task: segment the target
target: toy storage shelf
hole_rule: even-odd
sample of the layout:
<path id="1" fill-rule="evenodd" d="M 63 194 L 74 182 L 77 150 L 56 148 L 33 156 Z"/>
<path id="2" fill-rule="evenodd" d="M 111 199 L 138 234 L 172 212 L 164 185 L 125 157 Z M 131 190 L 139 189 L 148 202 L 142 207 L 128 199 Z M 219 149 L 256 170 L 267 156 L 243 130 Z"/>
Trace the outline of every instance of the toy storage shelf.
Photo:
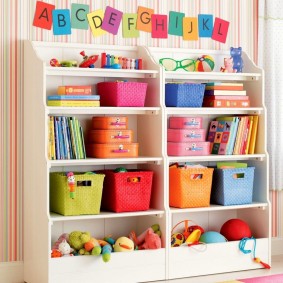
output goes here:
<path id="1" fill-rule="evenodd" d="M 24 197 L 25 209 L 24 247 L 25 251 L 25 282 L 30 283 L 93 282 L 94 278 L 98 282 L 114 282 L 119 278 L 123 278 L 124 282 L 132 282 L 133 278 L 139 282 L 155 280 L 164 280 L 166 276 L 166 251 L 167 233 L 164 185 L 164 161 L 162 141 L 163 135 L 163 113 L 161 103 L 161 86 L 160 67 L 153 61 L 145 47 L 124 47 L 38 42 L 25 41 L 25 85 L 24 122 L 25 126 L 24 143 L 25 181 L 24 185 L 26 193 Z M 79 172 L 94 171 L 104 169 L 114 169 L 122 166 L 128 169 L 146 169 L 154 172 L 150 206 L 150 210 L 117 213 L 101 209 L 100 214 L 94 215 L 64 216 L 49 211 L 49 174 L 53 172 L 66 172 L 70 171 Z M 130 128 L 134 133 L 134 140 L 139 143 L 139 156 L 130 158 L 92 158 L 68 160 L 49 160 L 47 156 L 48 140 L 48 126 L 49 116 L 74 116 L 80 121 L 85 134 L 91 127 L 91 120 L 93 116 L 112 116 L 127 116 Z M 162 234 L 162 248 L 158 250 L 142 251 L 137 251 L 130 253 L 112 253 L 110 262 L 104 263 L 101 257 L 88 257 L 80 256 L 69 258 L 54 259 L 50 257 L 51 246 L 62 233 L 69 233 L 76 230 L 90 231 L 93 236 L 99 239 L 111 234 L 115 238 L 128 235 L 133 229 L 138 235 L 154 223 L 159 224 Z M 47 96 L 56 93 L 58 85 L 92 85 L 94 90 L 97 82 L 126 80 L 149 83 L 144 107 L 47 107 L 46 102 Z M 79 61 L 83 58 L 79 55 L 82 50 L 87 54 L 99 53 L 105 52 L 131 58 L 143 58 L 143 70 L 111 69 L 98 68 L 100 61 L 96 63 L 96 68 L 83 69 L 79 68 L 49 67 L 50 58 L 57 58 L 62 61 L 70 59 Z M 40 245 L 44 248 L 39 255 L 32 247 Z"/>
<path id="2" fill-rule="evenodd" d="M 170 232 L 175 225 L 181 221 L 190 220 L 204 228 L 205 231 L 219 231 L 224 222 L 233 218 L 240 218 L 246 221 L 250 226 L 253 236 L 257 238 L 257 249 L 256 253 L 270 264 L 270 242 L 271 236 L 270 227 L 270 208 L 268 182 L 268 156 L 266 148 L 266 110 L 264 104 L 263 71 L 257 67 L 245 53 L 242 54 L 244 65 L 243 73 L 223 73 L 218 71 L 223 64 L 224 58 L 230 57 L 229 51 L 173 49 L 169 48 L 165 49 L 150 47 L 150 52 L 157 64 L 161 58 L 172 58 L 176 60 L 182 60 L 186 58 L 196 59 L 205 54 L 211 55 L 215 61 L 215 69 L 211 72 L 187 72 L 183 70 L 169 71 L 162 70 L 164 83 L 178 83 L 241 82 L 250 99 L 250 108 L 228 108 L 198 107 L 194 108 L 186 107 L 164 107 L 165 125 L 164 131 L 165 135 L 164 144 L 167 144 L 167 131 L 169 117 L 203 117 L 203 128 L 208 129 L 210 121 L 219 116 L 246 115 L 259 115 L 258 135 L 255 153 L 246 155 L 168 156 L 165 149 L 166 163 L 165 180 L 168 204 L 168 228 Z M 187 162 L 209 166 L 216 166 L 217 161 L 244 162 L 256 168 L 252 203 L 241 205 L 229 205 L 225 206 L 211 204 L 207 207 L 187 208 L 180 208 L 170 207 L 169 200 L 169 165 L 176 163 L 183 164 Z M 167 243 L 168 255 L 168 278 L 172 279 L 210 274 L 261 268 L 261 265 L 256 264 L 238 251 L 239 240 L 234 242 L 208 244 L 203 252 L 200 247 L 189 248 L 184 246 L 171 249 L 170 243 Z M 165 105 L 165 87 L 163 87 L 163 102 Z M 260 229 L 258 219 L 264 224 L 264 228 Z M 229 257 L 229 263 L 226 262 Z"/>

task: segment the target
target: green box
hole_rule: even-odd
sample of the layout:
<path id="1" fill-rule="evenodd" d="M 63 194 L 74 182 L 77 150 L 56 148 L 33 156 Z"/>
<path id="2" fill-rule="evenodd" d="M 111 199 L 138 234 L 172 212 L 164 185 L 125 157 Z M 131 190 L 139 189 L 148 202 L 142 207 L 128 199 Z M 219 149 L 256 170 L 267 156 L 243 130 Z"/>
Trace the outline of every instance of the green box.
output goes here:
<path id="1" fill-rule="evenodd" d="M 50 211 L 53 212 L 68 216 L 91 214 L 99 214 L 100 212 L 101 201 L 102 195 L 103 183 L 105 175 L 101 174 L 94 174 L 74 173 L 75 177 L 75 191 L 74 198 L 70 198 L 70 187 L 69 189 L 66 173 L 60 173 L 56 172 L 54 173 L 50 173 Z"/>

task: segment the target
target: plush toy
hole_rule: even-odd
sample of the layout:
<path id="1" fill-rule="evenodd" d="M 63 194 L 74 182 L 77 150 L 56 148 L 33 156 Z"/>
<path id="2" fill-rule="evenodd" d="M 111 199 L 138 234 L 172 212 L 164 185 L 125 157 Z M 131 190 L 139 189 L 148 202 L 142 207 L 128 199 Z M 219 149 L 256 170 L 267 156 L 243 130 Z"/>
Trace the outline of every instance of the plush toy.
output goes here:
<path id="1" fill-rule="evenodd" d="M 112 245 L 106 241 L 104 240 L 98 240 L 99 243 L 102 248 L 101 252 L 103 261 L 106 262 L 110 261 L 111 257 L 111 253 L 113 249 L 112 250 Z M 92 253 L 93 255 L 93 252 Z"/>
<path id="2" fill-rule="evenodd" d="M 67 233 L 63 233 L 65 234 L 62 234 L 54 244 L 52 247 L 52 250 L 58 250 L 59 248 L 59 244 L 65 240 L 68 242 L 69 240 L 69 234 Z"/>
<path id="3" fill-rule="evenodd" d="M 238 71 L 235 69 L 233 69 L 233 58 L 224 58 L 224 67 L 221 67 L 220 71 L 222 72 L 229 73 L 235 73 Z"/>
<path id="4" fill-rule="evenodd" d="M 93 238 L 92 237 L 89 241 L 84 244 L 84 248 L 87 252 L 91 252 L 92 255 L 97 255 L 101 254 L 101 247 L 97 239 Z"/>
<path id="5" fill-rule="evenodd" d="M 130 238 L 126 237 L 121 237 L 117 239 L 114 245 L 114 251 L 117 252 L 129 252 L 134 250 L 134 243 Z"/>
<path id="6" fill-rule="evenodd" d="M 244 68 L 243 60 L 241 56 L 242 56 L 242 49 L 241 47 L 235 48 L 231 47 L 230 50 L 230 54 L 233 59 L 233 69 L 236 69 L 238 74 L 239 73 L 242 72 L 243 66 Z"/>
<path id="7" fill-rule="evenodd" d="M 69 234 L 69 243 L 71 247 L 78 251 L 84 248 L 84 244 L 90 241 L 91 237 L 90 232 L 89 232 L 74 231 Z"/>
<path id="8" fill-rule="evenodd" d="M 51 254 L 51 258 L 63 257 L 62 256 L 62 255 L 60 251 L 56 249 L 52 249 Z"/>
<path id="9" fill-rule="evenodd" d="M 63 256 L 69 256 L 73 254 L 70 254 L 74 251 L 70 246 L 68 242 L 65 240 L 64 240 L 59 244 L 59 248 L 58 249 L 62 255 Z"/>
<path id="10" fill-rule="evenodd" d="M 152 229 L 148 229 L 145 236 L 145 239 L 142 245 L 139 245 L 138 248 L 139 250 L 146 249 L 157 249 L 161 248 L 161 239 L 159 235 L 155 233 Z"/>
<path id="11" fill-rule="evenodd" d="M 134 243 L 137 249 L 153 249 L 160 248 L 161 246 L 161 241 L 160 236 L 161 238 L 161 232 L 158 224 L 154 224 L 138 236 L 135 235 L 137 234 L 133 231 L 130 232 L 129 237 Z"/>

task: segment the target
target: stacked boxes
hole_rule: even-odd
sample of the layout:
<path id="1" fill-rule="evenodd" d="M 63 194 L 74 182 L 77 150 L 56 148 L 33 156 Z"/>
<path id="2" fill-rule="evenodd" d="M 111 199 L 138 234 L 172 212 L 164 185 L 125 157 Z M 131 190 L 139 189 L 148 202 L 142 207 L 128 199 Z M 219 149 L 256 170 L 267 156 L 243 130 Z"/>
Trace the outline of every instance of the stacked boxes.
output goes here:
<path id="1" fill-rule="evenodd" d="M 182 156 L 205 155 L 210 155 L 210 142 L 205 142 L 206 131 L 202 127 L 202 117 L 169 117 L 169 127 L 167 131 L 167 152 L 168 156 Z"/>
<path id="2" fill-rule="evenodd" d="M 138 143 L 133 143 L 133 131 L 128 129 L 128 117 L 114 117 L 92 117 L 92 128 L 89 132 L 88 139 L 88 143 L 86 147 L 86 152 L 88 157 L 102 158 L 137 157 L 138 155 Z"/>

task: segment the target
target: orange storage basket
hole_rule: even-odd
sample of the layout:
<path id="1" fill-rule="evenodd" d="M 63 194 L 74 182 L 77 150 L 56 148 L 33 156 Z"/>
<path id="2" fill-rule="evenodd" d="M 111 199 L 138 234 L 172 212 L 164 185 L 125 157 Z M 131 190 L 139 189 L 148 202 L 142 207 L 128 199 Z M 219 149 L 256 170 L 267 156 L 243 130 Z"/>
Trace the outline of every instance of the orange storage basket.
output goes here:
<path id="1" fill-rule="evenodd" d="M 137 157 L 138 155 L 138 150 L 139 144 L 137 143 L 131 143 L 117 144 L 119 143 L 113 144 L 115 143 L 109 144 L 111 143 L 105 144 L 98 144 L 92 143 L 94 144 L 88 144 L 86 147 L 86 151 L 87 157 L 104 158 L 118 158 L 133 157 Z"/>
<path id="2" fill-rule="evenodd" d="M 117 212 L 142 211 L 148 210 L 150 206 L 150 202 L 152 186 L 153 171 L 137 170 L 129 170 L 126 172 L 115 172 L 111 170 L 103 170 L 96 173 L 105 174 L 104 184 L 103 185 L 102 204 L 102 209 Z"/>
<path id="3" fill-rule="evenodd" d="M 211 190 L 212 184 L 213 168 L 179 168 L 173 167 L 169 169 L 169 202 L 170 206 L 175 207 L 181 208 L 202 207 L 206 207 L 210 205 L 210 200 Z"/>
<path id="4" fill-rule="evenodd" d="M 120 129 L 120 130 L 129 128 L 128 127 L 128 117 L 114 116 L 107 116 L 103 117 L 92 117 L 92 129 Z"/>
<path id="5" fill-rule="evenodd" d="M 133 131 L 131 130 L 90 130 L 88 136 L 88 141 L 92 143 L 131 143 L 133 140 Z"/>

